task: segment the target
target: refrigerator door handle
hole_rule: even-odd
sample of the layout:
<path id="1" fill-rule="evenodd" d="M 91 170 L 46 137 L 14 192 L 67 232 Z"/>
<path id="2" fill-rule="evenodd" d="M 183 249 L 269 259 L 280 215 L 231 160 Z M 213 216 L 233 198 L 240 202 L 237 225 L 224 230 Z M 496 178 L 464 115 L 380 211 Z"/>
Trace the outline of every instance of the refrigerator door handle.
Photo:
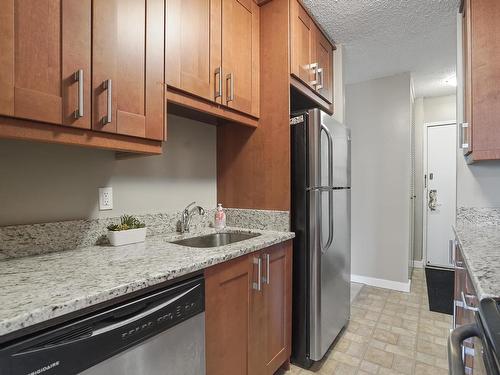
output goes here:
<path id="1" fill-rule="evenodd" d="M 333 205 L 333 190 L 331 189 L 328 192 L 328 199 L 329 201 L 328 206 L 328 210 L 329 230 L 328 239 L 325 246 L 321 243 L 321 250 L 324 254 L 330 247 L 333 241 L 334 230 Z M 328 142 L 328 184 L 330 188 L 334 187 L 333 186 L 333 139 L 331 134 L 328 128 L 321 122 L 321 130 L 326 134 Z M 320 208 L 323 209 L 323 207 Z"/>

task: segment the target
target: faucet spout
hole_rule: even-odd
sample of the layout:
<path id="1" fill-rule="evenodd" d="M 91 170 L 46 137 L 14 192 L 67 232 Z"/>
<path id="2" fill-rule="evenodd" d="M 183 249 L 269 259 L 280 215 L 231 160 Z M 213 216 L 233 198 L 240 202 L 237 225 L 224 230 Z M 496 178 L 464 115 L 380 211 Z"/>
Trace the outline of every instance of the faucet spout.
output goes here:
<path id="1" fill-rule="evenodd" d="M 197 206 L 191 207 L 196 204 L 196 202 L 192 202 L 184 209 L 182 215 L 180 223 L 180 227 L 181 233 L 185 233 L 189 232 L 191 220 L 195 213 L 197 212 L 200 216 L 204 216 L 205 212 L 204 208 L 200 206 Z"/>

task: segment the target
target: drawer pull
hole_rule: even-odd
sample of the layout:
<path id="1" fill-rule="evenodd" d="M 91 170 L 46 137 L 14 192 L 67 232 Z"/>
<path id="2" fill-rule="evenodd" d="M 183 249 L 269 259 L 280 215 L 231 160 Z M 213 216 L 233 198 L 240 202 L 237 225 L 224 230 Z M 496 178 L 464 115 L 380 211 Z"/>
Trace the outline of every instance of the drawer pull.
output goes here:
<path id="1" fill-rule="evenodd" d="M 257 275 L 257 282 L 253 282 L 252 287 L 254 290 L 261 291 L 262 287 L 262 260 L 259 256 L 258 258 L 253 258 L 253 264 L 256 264 L 258 268 Z"/>
<path id="2" fill-rule="evenodd" d="M 462 292 L 461 290 L 461 295 L 463 306 L 464 309 L 467 310 L 475 312 L 479 311 L 480 310 L 476 307 L 469 305 L 468 305 L 466 297 L 467 298 L 475 298 L 475 296 L 468 294 L 464 294 L 463 290 Z"/>

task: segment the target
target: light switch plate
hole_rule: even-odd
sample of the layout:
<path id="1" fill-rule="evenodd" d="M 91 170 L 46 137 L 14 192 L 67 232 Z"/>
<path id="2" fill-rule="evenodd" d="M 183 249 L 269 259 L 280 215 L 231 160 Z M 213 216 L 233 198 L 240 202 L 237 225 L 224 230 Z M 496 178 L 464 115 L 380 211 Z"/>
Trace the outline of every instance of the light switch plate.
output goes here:
<path id="1" fill-rule="evenodd" d="M 113 208 L 113 194 L 112 187 L 102 187 L 104 188 L 99 188 L 99 210 L 112 210 Z"/>

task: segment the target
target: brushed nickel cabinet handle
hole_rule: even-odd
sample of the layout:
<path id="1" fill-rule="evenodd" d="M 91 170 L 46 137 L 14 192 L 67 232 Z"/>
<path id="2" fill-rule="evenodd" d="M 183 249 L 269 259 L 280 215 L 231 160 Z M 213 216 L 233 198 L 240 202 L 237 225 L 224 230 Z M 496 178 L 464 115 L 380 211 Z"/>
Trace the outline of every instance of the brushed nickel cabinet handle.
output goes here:
<path id="1" fill-rule="evenodd" d="M 270 277 L 271 273 L 270 268 L 270 254 L 267 253 L 263 256 L 265 257 L 266 265 L 266 275 L 263 279 L 266 284 L 269 285 L 270 285 Z"/>
<path id="2" fill-rule="evenodd" d="M 318 85 L 319 79 L 318 74 L 318 70 L 319 66 L 318 63 L 313 63 L 309 65 L 309 67 L 312 71 L 313 69 L 314 79 L 314 80 L 310 82 L 311 87 L 312 86 L 314 86 Z"/>
<path id="3" fill-rule="evenodd" d="M 112 122 L 112 80 L 108 79 L 103 82 L 103 89 L 108 91 L 107 92 L 107 114 L 102 119 L 102 124 L 104 125 L 108 124 Z"/>
<path id="4" fill-rule="evenodd" d="M 228 80 L 229 82 L 229 91 L 228 95 L 226 99 L 227 103 L 234 101 L 234 78 L 233 73 L 229 73 L 226 77 L 226 85 Z"/>
<path id="5" fill-rule="evenodd" d="M 76 83 L 77 81 L 78 85 L 78 93 L 77 108 L 74 113 L 75 120 L 76 119 L 78 119 L 84 116 L 84 73 L 83 69 L 80 69 L 74 73 L 74 78 Z"/>
<path id="6" fill-rule="evenodd" d="M 218 67 L 215 71 L 216 82 L 215 86 L 215 99 L 222 97 L 222 88 L 223 82 L 222 71 L 222 67 Z M 219 88 L 217 90 L 217 82 L 218 82 L 218 86 Z M 218 76 L 218 80 L 217 79 Z"/>
<path id="7" fill-rule="evenodd" d="M 467 130 L 466 130 L 469 126 L 469 124 L 467 123 L 461 123 L 460 126 L 460 140 L 459 147 L 462 149 L 468 149 L 469 147 L 468 141 L 467 143 L 465 140 L 465 134 Z"/>
<path id="8" fill-rule="evenodd" d="M 253 282 L 252 287 L 254 290 L 261 291 L 262 287 L 262 260 L 259 256 L 258 258 L 253 258 L 253 264 L 256 264 L 258 268 L 257 275 L 257 282 Z"/>
<path id="9" fill-rule="evenodd" d="M 318 68 L 317 71 L 319 82 L 316 87 L 317 90 L 319 90 L 323 88 L 324 86 L 324 72 L 323 68 Z"/>

